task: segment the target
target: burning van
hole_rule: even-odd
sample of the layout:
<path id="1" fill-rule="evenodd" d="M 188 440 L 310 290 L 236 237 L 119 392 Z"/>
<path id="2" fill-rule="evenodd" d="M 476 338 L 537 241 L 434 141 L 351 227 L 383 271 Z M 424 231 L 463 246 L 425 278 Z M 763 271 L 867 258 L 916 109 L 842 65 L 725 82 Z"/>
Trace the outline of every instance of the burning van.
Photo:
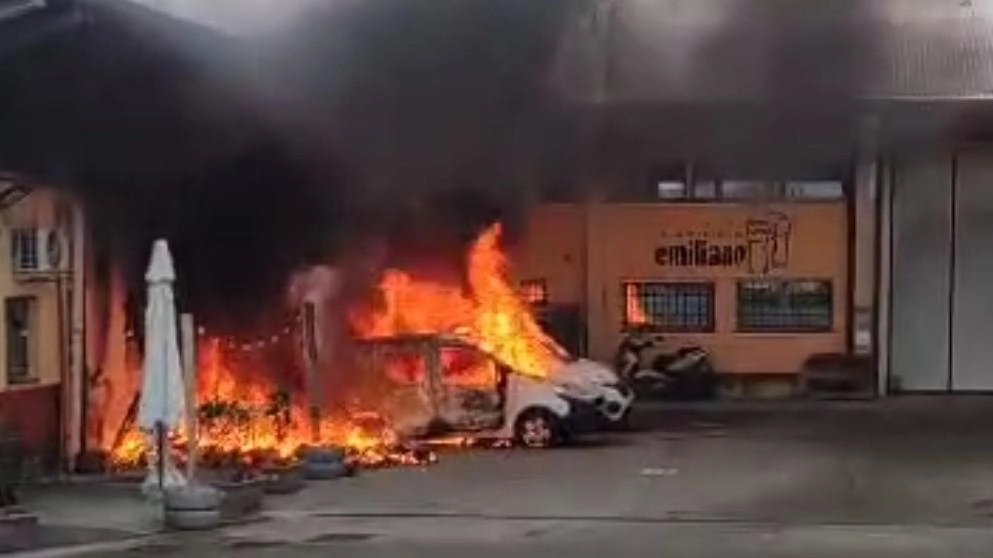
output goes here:
<path id="1" fill-rule="evenodd" d="M 434 334 L 420 334 L 362 339 L 355 348 L 356 365 L 367 382 L 366 391 L 376 393 L 384 413 L 399 435 L 412 438 L 463 436 L 479 439 L 512 440 L 526 447 L 541 448 L 558 445 L 573 436 L 595 429 L 600 420 L 598 396 L 588 398 L 586 393 L 570 393 L 569 388 L 542 378 L 520 373 L 478 347 L 458 337 Z"/>

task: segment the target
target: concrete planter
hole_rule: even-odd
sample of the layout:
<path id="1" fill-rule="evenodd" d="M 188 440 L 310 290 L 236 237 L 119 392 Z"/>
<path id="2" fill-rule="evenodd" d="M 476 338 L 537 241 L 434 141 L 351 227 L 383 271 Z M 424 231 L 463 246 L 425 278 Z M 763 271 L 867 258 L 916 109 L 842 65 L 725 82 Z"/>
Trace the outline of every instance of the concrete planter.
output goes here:
<path id="1" fill-rule="evenodd" d="M 264 490 L 266 494 L 271 494 L 275 495 L 296 493 L 304 487 L 304 479 L 303 470 L 300 465 L 286 465 L 284 466 L 272 466 L 268 467 L 263 470 L 263 476 L 265 480 L 265 485 Z"/>
<path id="2" fill-rule="evenodd" d="M 343 461 L 340 462 L 308 462 L 303 465 L 303 476 L 308 480 L 332 480 L 348 476 L 352 474 L 352 467 Z"/>
<path id="3" fill-rule="evenodd" d="M 39 522 L 36 515 L 26 510 L 20 508 L 13 507 L 0 510 L 0 542 L 6 543 L 24 536 L 30 537 L 35 533 Z"/>
<path id="4" fill-rule="evenodd" d="M 258 512 L 261 508 L 266 486 L 266 479 L 255 479 L 239 481 L 221 481 L 213 483 L 213 487 L 221 491 L 223 495 L 220 506 L 221 518 L 226 519 L 237 519 Z"/>
<path id="5" fill-rule="evenodd" d="M 164 496 L 164 516 L 166 526 L 177 530 L 202 530 L 214 528 L 220 525 L 222 517 L 221 511 L 224 494 L 218 489 L 208 486 L 195 485 L 167 491 Z"/>
<path id="6" fill-rule="evenodd" d="M 34 514 L 17 507 L 0 508 L 0 547 L 13 548 L 30 548 L 32 541 L 36 540 L 38 535 L 38 517 Z"/>

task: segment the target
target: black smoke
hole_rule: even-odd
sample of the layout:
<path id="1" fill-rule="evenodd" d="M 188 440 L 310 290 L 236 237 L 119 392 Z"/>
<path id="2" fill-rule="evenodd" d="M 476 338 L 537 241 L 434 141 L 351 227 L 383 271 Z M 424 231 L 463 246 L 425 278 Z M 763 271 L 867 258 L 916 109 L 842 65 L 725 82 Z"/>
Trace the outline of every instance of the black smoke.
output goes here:
<path id="1" fill-rule="evenodd" d="M 623 173 L 635 167 L 669 163 L 665 158 L 693 160 L 701 172 L 744 177 L 777 177 L 814 168 L 829 172 L 847 166 L 859 142 L 866 110 L 863 98 L 890 68 L 880 63 L 885 38 L 871 2 L 848 0 L 825 2 L 799 2 L 788 0 L 744 0 L 737 2 L 699 2 L 713 12 L 706 17 L 698 13 L 699 25 L 668 23 L 664 6 L 676 11 L 677 2 L 641 3 L 619 2 L 609 40 L 613 51 L 607 56 L 604 88 L 618 110 L 601 128 L 599 157 L 612 173 Z M 641 15 L 661 21 L 656 34 L 636 19 Z"/>
<path id="2" fill-rule="evenodd" d="M 442 253 L 455 259 L 481 228 L 496 220 L 514 220 L 549 173 L 549 159 L 567 159 L 570 119 L 549 96 L 545 82 L 562 24 L 579 3 L 566 0 L 434 1 L 367 0 L 328 2 L 268 37 L 230 37 L 135 8 L 114 12 L 106 1 L 85 13 L 85 24 L 24 54 L 1 81 L 13 85 L 0 91 L 0 112 L 6 117 L 1 163 L 70 186 L 86 203 L 101 259 L 123 265 L 137 300 L 152 239 L 169 238 L 178 264 L 180 303 L 216 329 L 252 329 L 278 312 L 286 279 L 295 268 L 343 257 L 372 238 L 387 244 L 396 262 Z"/>

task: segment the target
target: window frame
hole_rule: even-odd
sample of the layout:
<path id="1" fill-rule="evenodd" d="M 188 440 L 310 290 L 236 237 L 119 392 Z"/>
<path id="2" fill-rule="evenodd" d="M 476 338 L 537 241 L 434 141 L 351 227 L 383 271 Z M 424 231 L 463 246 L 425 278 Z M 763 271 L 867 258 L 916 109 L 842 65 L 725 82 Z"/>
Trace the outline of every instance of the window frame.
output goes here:
<path id="1" fill-rule="evenodd" d="M 637 330 L 659 333 L 692 333 L 711 334 L 716 332 L 716 317 L 717 295 L 716 282 L 712 280 L 644 280 L 625 279 L 620 282 L 621 315 L 621 332 L 627 332 Z M 674 327 L 670 324 L 634 324 L 629 322 L 627 292 L 630 285 L 658 285 L 671 288 L 691 287 L 704 289 L 708 302 L 705 316 L 706 322 L 702 327 L 682 326 Z M 642 311 L 648 314 L 643 303 Z"/>
<path id="2" fill-rule="evenodd" d="M 839 178 L 835 179 L 824 179 L 791 179 L 782 181 L 782 195 L 784 200 L 789 202 L 810 203 L 835 203 L 845 201 L 848 197 L 848 187 L 845 180 Z M 838 195 L 827 196 L 819 195 L 799 195 L 799 192 L 793 192 L 794 189 L 802 189 L 805 187 L 823 186 L 828 185 L 837 185 L 840 189 Z"/>
<path id="3" fill-rule="evenodd" d="M 10 243 L 12 270 L 16 273 L 34 272 L 39 270 L 41 265 L 41 258 L 40 247 L 38 241 L 38 230 L 35 228 L 16 228 L 10 230 Z"/>
<path id="4" fill-rule="evenodd" d="M 735 332 L 742 334 L 813 334 L 834 333 L 836 324 L 835 313 L 835 287 L 833 279 L 820 277 L 789 277 L 761 278 L 752 277 L 748 278 L 736 278 L 735 283 Z M 793 324 L 782 326 L 765 326 L 745 325 L 743 318 L 742 291 L 747 283 L 763 282 L 776 283 L 781 287 L 793 283 L 815 282 L 827 286 L 828 303 L 827 324 L 822 326 L 818 325 L 812 325 L 808 326 Z M 795 311 L 784 316 L 796 316 Z M 780 290 L 780 296 L 784 295 Z"/>
<path id="5" fill-rule="evenodd" d="M 39 379 L 37 364 L 38 351 L 37 351 L 38 297 L 28 295 L 26 296 L 13 296 L 4 298 L 4 307 L 6 350 L 4 369 L 5 378 L 7 386 L 28 385 L 37 383 Z M 26 340 L 23 347 L 23 365 L 14 362 L 20 351 L 14 349 L 20 345 L 13 342 L 14 338 L 18 333 L 13 330 L 13 324 L 11 318 L 13 306 L 19 303 L 23 303 L 27 322 Z"/>

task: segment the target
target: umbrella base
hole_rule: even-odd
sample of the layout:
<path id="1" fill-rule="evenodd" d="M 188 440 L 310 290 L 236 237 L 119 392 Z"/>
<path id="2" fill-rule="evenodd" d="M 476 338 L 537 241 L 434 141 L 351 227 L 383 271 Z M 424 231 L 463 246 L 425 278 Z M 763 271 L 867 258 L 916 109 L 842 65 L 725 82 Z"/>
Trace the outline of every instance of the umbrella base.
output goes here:
<path id="1" fill-rule="evenodd" d="M 148 473 L 142 484 L 142 494 L 150 498 L 157 499 L 162 497 L 164 491 L 185 487 L 187 484 L 187 480 L 177 467 L 167 445 L 165 446 L 161 461 L 158 455 L 158 445 L 155 434 L 150 434 L 148 438 Z"/>

